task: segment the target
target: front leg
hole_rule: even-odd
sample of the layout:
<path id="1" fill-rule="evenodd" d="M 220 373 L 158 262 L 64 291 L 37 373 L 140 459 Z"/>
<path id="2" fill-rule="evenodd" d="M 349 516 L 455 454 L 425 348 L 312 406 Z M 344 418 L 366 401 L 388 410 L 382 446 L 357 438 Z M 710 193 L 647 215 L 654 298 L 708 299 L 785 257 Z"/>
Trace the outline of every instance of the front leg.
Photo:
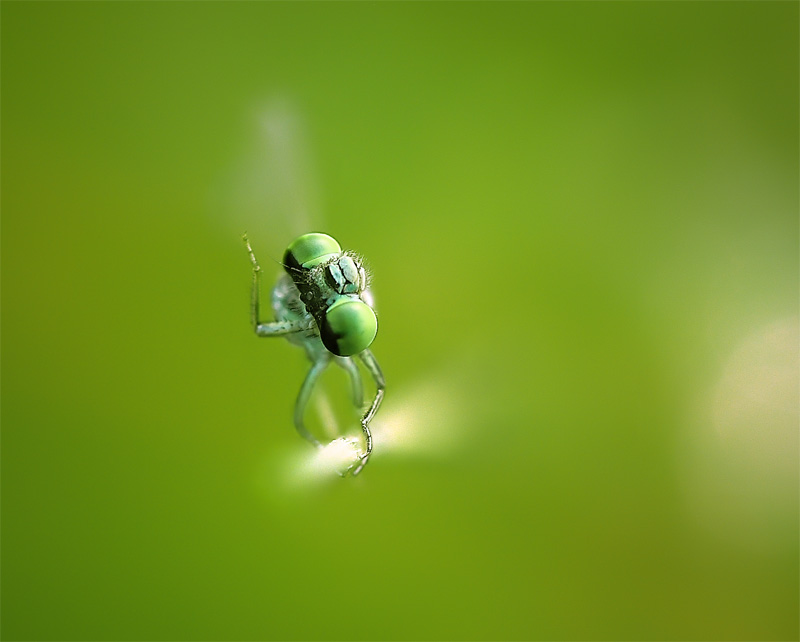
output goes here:
<path id="1" fill-rule="evenodd" d="M 261 268 L 254 254 L 246 234 L 242 237 L 246 247 L 251 261 L 253 272 L 251 291 L 251 322 L 253 329 L 257 336 L 262 337 L 268 337 L 281 336 L 303 330 L 302 326 L 296 323 L 287 321 L 278 321 L 265 323 L 261 323 L 259 319 L 260 315 L 260 282 Z"/>
<path id="2" fill-rule="evenodd" d="M 311 367 L 304 380 L 295 403 L 294 421 L 297 432 L 308 441 L 317 446 L 321 446 L 320 442 L 309 432 L 305 425 L 304 417 L 306 408 L 310 399 L 313 389 L 318 379 L 329 363 L 330 357 L 326 354 L 312 363 Z"/>
<path id="3" fill-rule="evenodd" d="M 348 373 L 351 383 L 351 393 L 354 405 L 361 410 L 363 403 L 363 391 L 361 375 L 355 362 L 349 357 L 340 357 L 336 359 L 336 363 Z"/>
<path id="4" fill-rule="evenodd" d="M 385 381 L 381 369 L 371 351 L 367 349 L 358 355 L 361 360 L 374 379 L 376 386 L 376 394 L 370 407 L 365 414 L 361 421 L 362 429 L 364 433 L 366 441 L 366 453 L 360 458 L 358 466 L 353 471 L 352 475 L 357 476 L 367 463 L 371 454 L 373 445 L 372 437 L 369 425 L 380 407 L 385 391 Z"/>

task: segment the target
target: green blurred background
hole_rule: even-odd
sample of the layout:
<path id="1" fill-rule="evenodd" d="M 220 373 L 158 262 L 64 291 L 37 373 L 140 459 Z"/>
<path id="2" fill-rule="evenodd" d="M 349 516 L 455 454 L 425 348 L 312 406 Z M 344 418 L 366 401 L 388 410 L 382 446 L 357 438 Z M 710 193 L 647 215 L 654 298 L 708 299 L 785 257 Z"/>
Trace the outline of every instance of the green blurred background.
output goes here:
<path id="1" fill-rule="evenodd" d="M 768 3 L 48 3 L 2 2 L 2 636 L 8 640 L 499 639 L 798 639 L 798 3 Z M 381 327 L 373 348 L 389 380 L 386 404 L 376 422 L 376 456 L 358 479 L 316 479 L 301 473 L 308 447 L 293 431 L 290 411 L 307 363 L 288 342 L 256 340 L 248 324 L 249 265 L 239 237 L 246 229 L 266 266 L 304 226 L 325 230 L 366 256 L 372 269 Z M 344 395 L 343 373 L 332 372 L 324 385 L 334 402 Z"/>

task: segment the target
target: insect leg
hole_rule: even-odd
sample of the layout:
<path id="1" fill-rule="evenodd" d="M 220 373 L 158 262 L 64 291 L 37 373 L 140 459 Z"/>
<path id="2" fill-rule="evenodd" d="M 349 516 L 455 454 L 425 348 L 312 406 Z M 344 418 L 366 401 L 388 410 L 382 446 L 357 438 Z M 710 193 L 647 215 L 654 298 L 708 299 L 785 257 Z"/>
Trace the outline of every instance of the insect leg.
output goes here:
<path id="1" fill-rule="evenodd" d="M 304 380 L 295 403 L 294 417 L 294 421 L 297 432 L 308 441 L 315 445 L 320 446 L 320 442 L 314 437 L 310 433 L 305 426 L 304 419 L 305 410 L 311 395 L 314 386 L 317 380 L 329 363 L 329 358 L 325 357 L 313 362 L 311 367 Z"/>
<path id="2" fill-rule="evenodd" d="M 347 357 L 348 358 L 340 358 L 336 360 L 337 364 L 347 372 L 350 378 L 352 395 L 354 404 L 357 408 L 361 408 L 363 401 L 363 389 L 361 376 L 356 364 L 351 358 Z"/>
<path id="3" fill-rule="evenodd" d="M 270 337 L 283 336 L 300 331 L 302 327 L 295 323 L 288 321 L 276 321 L 273 322 L 257 324 L 254 328 L 256 334 L 260 337 Z"/>
<path id="4" fill-rule="evenodd" d="M 253 275 L 251 289 L 251 303 L 250 307 L 251 315 L 251 323 L 256 334 L 261 337 L 281 336 L 302 330 L 298 324 L 286 321 L 279 321 L 268 323 L 260 323 L 259 319 L 260 313 L 260 282 L 261 268 L 256 258 L 246 234 L 243 234 L 243 240 L 247 249 L 253 269 Z"/>
<path id="5" fill-rule="evenodd" d="M 385 381 L 379 365 L 370 350 L 365 350 L 358 355 L 373 378 L 376 384 L 376 393 L 371 405 L 360 422 L 366 439 L 366 453 L 360 458 L 360 462 L 353 472 L 353 476 L 357 475 L 363 468 L 367 464 L 372 451 L 372 436 L 369 428 L 369 424 L 376 414 L 384 396 L 385 386 Z"/>

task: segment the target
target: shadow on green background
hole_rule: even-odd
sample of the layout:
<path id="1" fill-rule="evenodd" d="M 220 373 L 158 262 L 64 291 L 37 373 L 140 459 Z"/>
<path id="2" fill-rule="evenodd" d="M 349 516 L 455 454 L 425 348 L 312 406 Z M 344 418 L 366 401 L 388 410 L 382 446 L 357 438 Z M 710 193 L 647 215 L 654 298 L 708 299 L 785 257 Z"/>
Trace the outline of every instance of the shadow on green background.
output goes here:
<path id="1" fill-rule="evenodd" d="M 2 637 L 9 640 L 496 639 L 798 639 L 798 5 L 794 3 L 519 3 L 485 4 L 91 3 L 3 2 L 2 7 Z M 373 348 L 389 380 L 372 462 L 358 479 L 312 480 L 297 472 L 308 451 L 291 426 L 291 407 L 307 364 L 288 342 L 255 340 L 248 325 L 249 266 L 239 236 L 247 229 L 265 264 L 306 226 L 323 229 L 366 256 L 373 271 L 381 328 Z M 345 383 L 334 371 L 326 392 L 338 414 Z"/>

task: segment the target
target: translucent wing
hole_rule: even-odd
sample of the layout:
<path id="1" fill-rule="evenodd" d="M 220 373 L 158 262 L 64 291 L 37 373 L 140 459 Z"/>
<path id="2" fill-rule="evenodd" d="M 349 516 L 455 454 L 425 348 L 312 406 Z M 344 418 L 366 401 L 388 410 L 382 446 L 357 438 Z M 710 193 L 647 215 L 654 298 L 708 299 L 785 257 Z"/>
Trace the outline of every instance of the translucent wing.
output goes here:
<path id="1" fill-rule="evenodd" d="M 264 259 L 279 261 L 288 243 L 301 234 L 316 230 L 323 231 L 324 223 L 320 214 L 317 183 L 315 177 L 306 127 L 298 109 L 286 98 L 274 98 L 264 102 L 251 112 L 245 123 L 245 137 L 238 155 L 216 189 L 214 210 L 222 215 L 226 228 L 237 241 L 243 232 L 247 232 L 249 237 Z"/>

